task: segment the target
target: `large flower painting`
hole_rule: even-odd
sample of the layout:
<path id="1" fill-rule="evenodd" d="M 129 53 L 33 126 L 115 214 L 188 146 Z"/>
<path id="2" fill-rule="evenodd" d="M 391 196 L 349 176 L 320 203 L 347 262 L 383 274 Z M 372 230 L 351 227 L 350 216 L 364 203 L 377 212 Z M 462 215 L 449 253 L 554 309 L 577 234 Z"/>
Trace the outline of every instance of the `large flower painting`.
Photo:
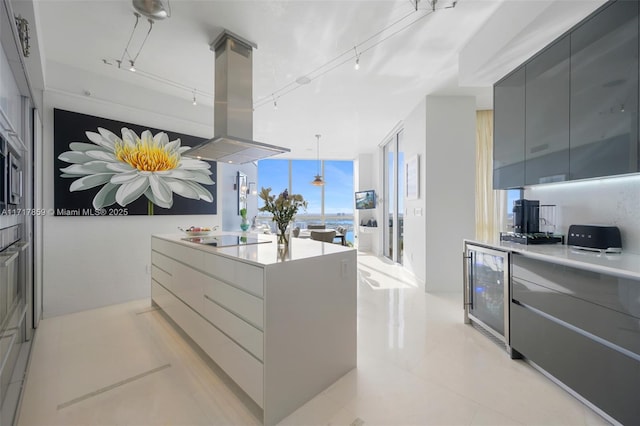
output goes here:
<path id="1" fill-rule="evenodd" d="M 181 156 L 191 146 L 200 143 L 202 139 L 100 118 L 56 109 L 54 113 L 54 142 L 57 161 L 65 165 L 56 168 L 55 197 L 56 215 L 190 214 L 216 214 L 215 198 L 212 194 L 215 182 L 216 163 Z"/>

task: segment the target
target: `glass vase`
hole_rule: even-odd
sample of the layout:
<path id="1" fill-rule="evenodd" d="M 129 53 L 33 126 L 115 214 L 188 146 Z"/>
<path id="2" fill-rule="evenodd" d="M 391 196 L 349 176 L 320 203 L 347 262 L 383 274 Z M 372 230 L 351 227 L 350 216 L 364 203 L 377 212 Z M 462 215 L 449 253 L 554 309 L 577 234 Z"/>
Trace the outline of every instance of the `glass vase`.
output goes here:
<path id="1" fill-rule="evenodd" d="M 250 225 L 250 224 L 247 218 L 245 217 L 244 216 L 241 220 L 240 227 L 243 232 L 245 232 L 249 229 Z"/>
<path id="2" fill-rule="evenodd" d="M 291 235 L 291 231 L 292 227 L 290 223 L 277 223 L 277 244 L 279 249 L 288 249 L 290 241 Z"/>

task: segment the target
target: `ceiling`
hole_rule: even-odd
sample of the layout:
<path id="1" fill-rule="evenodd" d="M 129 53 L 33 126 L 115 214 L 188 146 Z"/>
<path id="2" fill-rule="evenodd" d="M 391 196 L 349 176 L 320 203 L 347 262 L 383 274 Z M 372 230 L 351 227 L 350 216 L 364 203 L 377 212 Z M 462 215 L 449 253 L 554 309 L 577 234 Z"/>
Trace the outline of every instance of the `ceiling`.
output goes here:
<path id="1" fill-rule="evenodd" d="M 435 13 L 427 0 L 419 0 L 417 12 L 413 0 L 364 1 L 264 0 L 258 1 L 170 0 L 171 17 L 156 23 L 136 61 L 136 74 L 114 66 L 122 55 L 135 21 L 131 0 L 81 1 L 39 0 L 34 3 L 41 59 L 45 66 L 44 84 L 48 88 L 58 87 L 56 79 L 46 74 L 46 69 L 62 65 L 97 75 L 110 84 L 134 84 L 175 97 L 175 103 L 190 109 L 194 88 L 200 108 L 212 119 L 214 55 L 208 45 L 223 28 L 257 44 L 253 59 L 254 140 L 290 148 L 292 158 L 315 158 L 316 134 L 321 134 L 320 157 L 336 159 L 354 159 L 359 152 L 373 152 L 391 130 L 428 94 L 476 95 L 478 109 L 491 108 L 491 84 L 601 4 L 602 0 L 459 0 L 453 8 L 451 0 L 437 0 Z M 134 57 L 149 26 L 142 18 L 128 48 Z M 309 76 L 313 80 L 304 86 L 295 82 L 300 76 Z M 360 69 L 355 71 L 355 46 L 359 47 Z M 144 77 L 149 72 L 162 80 Z M 465 88 L 459 85 L 463 73 Z M 344 52 L 338 61 L 330 62 Z"/>

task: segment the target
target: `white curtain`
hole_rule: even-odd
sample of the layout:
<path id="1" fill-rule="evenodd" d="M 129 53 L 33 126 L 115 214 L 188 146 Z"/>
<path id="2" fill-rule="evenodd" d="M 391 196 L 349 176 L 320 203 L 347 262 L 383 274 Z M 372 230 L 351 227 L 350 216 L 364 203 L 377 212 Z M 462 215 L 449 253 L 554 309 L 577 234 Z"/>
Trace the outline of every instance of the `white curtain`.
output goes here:
<path id="1" fill-rule="evenodd" d="M 493 190 L 493 110 L 488 110 L 477 111 L 476 130 L 476 142 L 477 146 L 476 153 L 476 239 L 490 241 L 498 238 L 500 230 L 504 230 L 506 219 L 506 191 L 500 190 Z"/>

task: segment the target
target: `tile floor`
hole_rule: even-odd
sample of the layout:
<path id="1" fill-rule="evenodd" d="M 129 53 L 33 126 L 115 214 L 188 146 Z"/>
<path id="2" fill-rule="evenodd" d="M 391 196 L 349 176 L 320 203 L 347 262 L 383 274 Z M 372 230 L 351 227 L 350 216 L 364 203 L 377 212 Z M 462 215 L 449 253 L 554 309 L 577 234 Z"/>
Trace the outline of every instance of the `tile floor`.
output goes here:
<path id="1" fill-rule="evenodd" d="M 425 294 L 424 289 L 399 267 L 365 253 L 359 253 L 358 314 L 358 367 L 282 421 L 282 425 L 605 425 L 606 421 L 522 361 L 511 360 L 504 350 L 462 320 L 461 294 Z M 209 362 L 203 359 L 146 299 L 44 320 L 38 330 L 18 421 L 20 425 L 224 425 L 260 425 L 257 408 Z"/>

